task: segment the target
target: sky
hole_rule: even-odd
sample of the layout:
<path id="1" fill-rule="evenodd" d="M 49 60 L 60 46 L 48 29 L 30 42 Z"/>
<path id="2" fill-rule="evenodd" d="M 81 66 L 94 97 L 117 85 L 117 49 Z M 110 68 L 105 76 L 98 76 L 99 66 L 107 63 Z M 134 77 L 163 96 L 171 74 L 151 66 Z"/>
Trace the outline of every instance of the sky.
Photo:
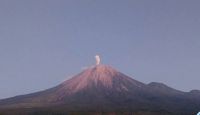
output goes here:
<path id="1" fill-rule="evenodd" d="M 163 83 L 173 88 L 187 92 L 194 89 L 200 90 L 200 20 L 200 0 L 148 0 L 77 0 L 1 0 L 0 2 L 0 99 L 21 95 L 44 90 L 58 85 L 69 78 L 78 74 L 88 67 L 96 65 L 95 56 L 99 55 L 102 64 L 110 66 L 130 77 L 146 84 L 153 82 Z"/>

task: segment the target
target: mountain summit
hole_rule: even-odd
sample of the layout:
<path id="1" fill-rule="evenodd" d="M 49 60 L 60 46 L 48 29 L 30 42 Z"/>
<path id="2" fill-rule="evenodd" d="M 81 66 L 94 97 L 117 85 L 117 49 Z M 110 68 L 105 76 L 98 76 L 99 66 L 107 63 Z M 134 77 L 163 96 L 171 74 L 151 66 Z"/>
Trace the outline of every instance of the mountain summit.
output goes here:
<path id="1" fill-rule="evenodd" d="M 67 91 L 71 93 L 74 93 L 81 90 L 85 88 L 91 88 L 101 92 L 101 91 L 105 91 L 107 92 L 115 90 L 122 91 L 129 91 L 131 86 L 135 85 L 135 87 L 140 87 L 144 85 L 144 84 L 141 83 L 128 77 L 121 73 L 117 71 L 113 68 L 105 65 L 101 65 L 97 66 L 92 66 L 90 67 L 86 70 L 74 77 L 67 81 L 63 83 L 63 87 L 59 90 L 65 90 L 65 92 Z"/>
<path id="2" fill-rule="evenodd" d="M 116 71 L 115 69 L 108 66 L 102 65 L 98 65 L 100 66 L 92 66 L 90 67 L 86 70 L 69 80 L 63 83 L 63 88 L 66 89 L 74 90 L 71 92 L 76 92 L 84 88 L 89 87 L 94 87 L 98 88 L 99 87 L 109 89 L 111 89 L 113 85 L 113 79 L 114 79 L 118 76 L 122 76 L 120 72 Z"/>

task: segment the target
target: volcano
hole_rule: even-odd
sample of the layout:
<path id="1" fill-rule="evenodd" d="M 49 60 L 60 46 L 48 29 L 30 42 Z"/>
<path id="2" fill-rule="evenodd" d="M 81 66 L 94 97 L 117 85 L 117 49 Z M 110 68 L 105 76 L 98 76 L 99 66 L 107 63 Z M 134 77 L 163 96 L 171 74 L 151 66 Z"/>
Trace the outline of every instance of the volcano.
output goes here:
<path id="1" fill-rule="evenodd" d="M 129 77 L 109 66 L 103 65 L 99 65 L 97 66 L 92 66 L 84 71 L 68 80 L 57 86 L 46 90 L 30 94 L 18 96 L 6 99 L 0 100 L 0 110 L 8 109 L 25 108 L 64 108 L 64 110 L 99 110 L 114 111 L 116 110 L 133 112 L 133 111 L 137 112 L 139 111 L 148 112 L 156 114 L 156 112 L 160 113 L 164 112 L 168 112 L 172 115 L 174 111 L 182 112 L 181 114 L 187 113 L 187 115 L 190 114 L 189 110 L 196 111 L 200 106 L 199 91 L 185 92 L 179 91 L 169 87 L 161 83 L 153 82 L 149 84 L 145 84 Z M 180 111 L 184 108 L 184 112 Z"/>

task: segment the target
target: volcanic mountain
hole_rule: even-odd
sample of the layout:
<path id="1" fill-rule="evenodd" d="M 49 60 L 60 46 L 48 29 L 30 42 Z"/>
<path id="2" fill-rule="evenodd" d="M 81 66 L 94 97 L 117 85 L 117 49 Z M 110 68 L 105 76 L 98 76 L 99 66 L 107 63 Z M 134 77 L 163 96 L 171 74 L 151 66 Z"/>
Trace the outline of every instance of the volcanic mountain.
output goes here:
<path id="1" fill-rule="evenodd" d="M 119 98 L 123 99 L 136 99 L 141 98 L 141 100 L 143 96 L 151 95 L 150 96 L 154 95 L 152 89 L 148 87 L 148 86 L 125 75 L 117 71 L 113 68 L 105 65 L 100 65 L 98 66 L 92 66 L 90 67 L 86 70 L 70 79 L 59 85 L 50 89 L 43 91 L 31 94 L 20 96 L 15 97 L 8 99 L 2 100 L 1 99 L 0 104 L 6 105 L 14 103 L 35 103 L 40 102 L 45 103 L 64 102 L 62 101 L 69 103 L 88 103 L 105 102 L 116 99 L 119 100 Z"/>
<path id="2" fill-rule="evenodd" d="M 0 100 L 0 108 L 19 108 L 48 107 L 54 107 L 67 108 L 67 110 L 75 109 L 91 109 L 114 110 L 127 110 L 131 111 L 142 110 L 160 110 L 170 108 L 169 110 L 176 108 L 183 108 L 200 107 L 200 99 L 198 98 L 199 92 L 195 91 L 187 93 L 176 90 L 169 87 L 163 84 L 154 82 L 149 84 L 145 84 L 135 80 L 119 72 L 113 68 L 105 65 L 100 65 L 96 66 L 92 66 L 87 69 L 81 73 L 77 75 L 57 86 L 47 90 L 25 95 L 18 96 L 6 99 Z M 193 95 L 196 97 L 193 100 Z"/>

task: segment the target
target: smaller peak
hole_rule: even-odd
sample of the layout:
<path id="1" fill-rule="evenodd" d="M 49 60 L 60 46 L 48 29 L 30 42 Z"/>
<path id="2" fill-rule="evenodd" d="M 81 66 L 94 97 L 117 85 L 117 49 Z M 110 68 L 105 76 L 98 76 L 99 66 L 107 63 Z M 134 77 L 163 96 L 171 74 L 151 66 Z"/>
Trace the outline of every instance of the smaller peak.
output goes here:
<path id="1" fill-rule="evenodd" d="M 200 93 L 200 90 L 195 89 L 193 90 L 189 91 L 192 92 Z"/>
<path id="2" fill-rule="evenodd" d="M 198 90 L 194 89 L 196 90 L 192 90 L 188 93 L 191 95 L 198 96 L 199 98 L 200 94 L 200 90 Z"/>

